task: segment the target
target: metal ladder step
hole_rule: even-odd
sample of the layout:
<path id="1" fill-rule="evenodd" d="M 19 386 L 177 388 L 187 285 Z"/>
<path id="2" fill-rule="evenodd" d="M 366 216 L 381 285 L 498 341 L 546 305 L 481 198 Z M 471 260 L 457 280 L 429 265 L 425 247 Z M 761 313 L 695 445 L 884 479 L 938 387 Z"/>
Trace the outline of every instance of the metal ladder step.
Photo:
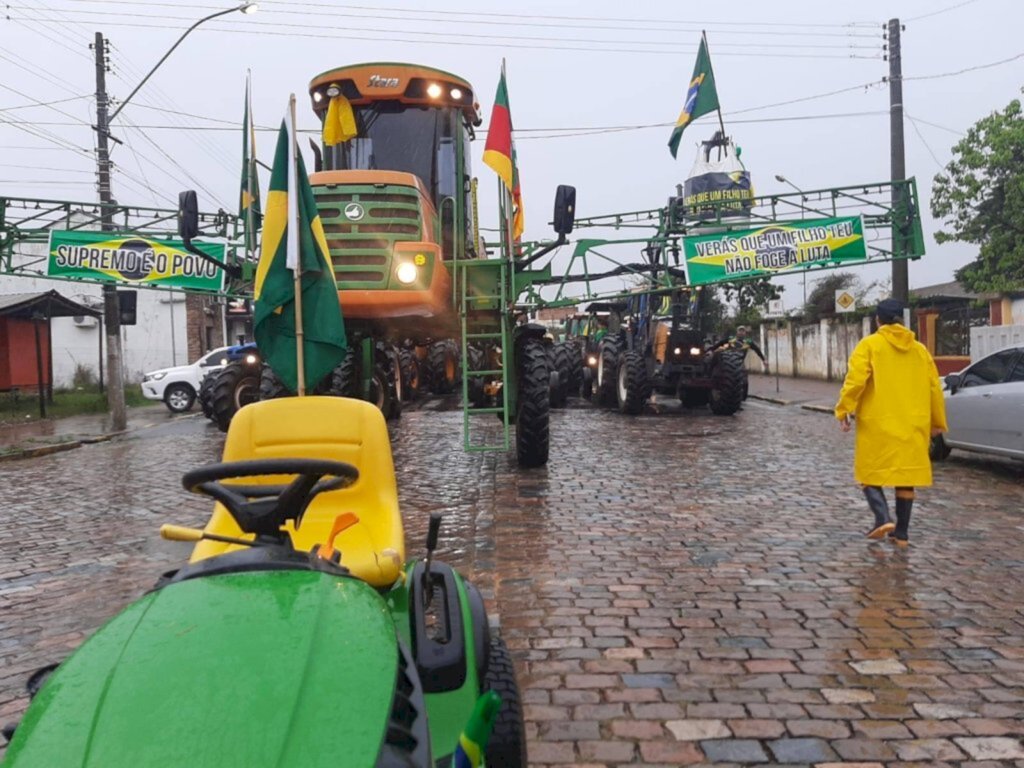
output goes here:
<path id="1" fill-rule="evenodd" d="M 486 369 L 484 370 L 465 370 L 464 374 L 469 377 L 487 375 L 497 376 L 502 374 L 502 369 Z"/>
<path id="2" fill-rule="evenodd" d="M 502 338 L 502 332 L 487 332 L 485 333 L 467 333 L 466 336 L 467 339 L 487 339 Z"/>
<path id="3" fill-rule="evenodd" d="M 488 407 L 474 408 L 472 407 L 465 410 L 469 415 L 482 414 L 495 414 L 504 412 L 504 408 L 500 407 Z"/>

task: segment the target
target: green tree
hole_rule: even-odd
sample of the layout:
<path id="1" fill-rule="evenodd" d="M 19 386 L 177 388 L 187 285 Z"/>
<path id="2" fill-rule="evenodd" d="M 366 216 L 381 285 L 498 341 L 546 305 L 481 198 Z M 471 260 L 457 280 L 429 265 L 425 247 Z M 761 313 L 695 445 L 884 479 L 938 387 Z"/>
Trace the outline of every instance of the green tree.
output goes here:
<path id="1" fill-rule="evenodd" d="M 1024 286 L 1024 117 L 1019 99 L 1015 99 L 1001 112 L 996 112 L 978 121 L 952 150 L 953 158 L 944 171 L 934 178 L 931 205 L 932 214 L 944 222 L 944 230 L 936 233 L 936 242 L 960 241 L 979 245 L 979 252 L 976 260 L 957 271 L 956 276 L 968 289 L 977 292 L 1013 290 Z"/>
<path id="2" fill-rule="evenodd" d="M 759 278 L 752 280 L 723 284 L 722 288 L 727 302 L 735 301 L 736 309 L 734 320 L 737 325 L 747 325 L 759 323 L 762 317 L 761 312 L 762 308 L 766 307 L 769 300 L 778 299 L 785 287 L 772 284 L 769 278 Z"/>
<path id="3" fill-rule="evenodd" d="M 805 319 L 811 321 L 817 321 L 826 316 L 831 316 L 835 314 L 835 293 L 839 290 L 846 290 L 853 294 L 857 301 L 858 307 L 863 307 L 870 292 L 880 287 L 877 281 L 864 286 L 857 275 L 851 272 L 832 272 L 815 282 L 804 306 L 803 313 Z"/>

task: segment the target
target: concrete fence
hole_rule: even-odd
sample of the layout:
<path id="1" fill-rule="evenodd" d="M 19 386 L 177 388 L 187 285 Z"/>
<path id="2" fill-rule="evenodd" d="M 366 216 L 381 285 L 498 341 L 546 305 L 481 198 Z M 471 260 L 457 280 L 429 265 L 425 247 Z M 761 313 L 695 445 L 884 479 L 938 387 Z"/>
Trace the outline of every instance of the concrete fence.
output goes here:
<path id="1" fill-rule="evenodd" d="M 860 340 L 871 332 L 871 318 L 854 319 L 828 318 L 813 324 L 794 324 L 788 321 L 762 325 L 759 330 L 759 343 L 773 371 L 788 376 L 797 376 L 827 380 L 840 380 L 845 377 L 849 355 Z M 760 361 L 753 355 L 749 355 L 746 363 L 749 370 L 760 370 Z"/>
<path id="2" fill-rule="evenodd" d="M 970 347 L 971 363 L 1005 347 L 1015 345 L 1024 345 L 1024 325 L 1001 325 L 993 326 L 974 327 L 970 329 Z"/>

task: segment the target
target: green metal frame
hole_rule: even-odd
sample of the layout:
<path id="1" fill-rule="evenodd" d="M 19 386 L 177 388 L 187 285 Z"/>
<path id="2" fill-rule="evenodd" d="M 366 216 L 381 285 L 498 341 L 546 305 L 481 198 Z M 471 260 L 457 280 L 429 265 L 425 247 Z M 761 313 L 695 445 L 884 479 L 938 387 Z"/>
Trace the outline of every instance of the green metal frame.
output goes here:
<path id="1" fill-rule="evenodd" d="M 0 273 L 17 276 L 36 277 L 73 282 L 107 282 L 63 277 L 49 277 L 44 269 L 29 269 L 41 261 L 45 266 L 46 256 L 26 265 L 14 265 L 15 250 L 20 244 L 47 243 L 52 229 L 79 230 L 100 230 L 105 220 L 111 222 L 114 228 L 107 233 L 113 237 L 131 235 L 155 239 L 177 239 L 177 209 L 150 208 L 143 206 L 105 205 L 95 202 L 82 202 L 0 196 Z M 232 238 L 239 218 L 223 211 L 199 214 L 200 237 Z M 229 241 L 229 262 L 243 267 L 243 277 L 241 283 L 233 283 L 223 294 L 231 297 L 251 295 L 251 291 L 241 290 L 246 282 L 251 283 L 254 270 L 253 263 L 239 260 L 237 255 L 244 252 L 244 243 Z M 154 290 L 181 290 L 162 286 L 132 283 L 132 287 Z"/>

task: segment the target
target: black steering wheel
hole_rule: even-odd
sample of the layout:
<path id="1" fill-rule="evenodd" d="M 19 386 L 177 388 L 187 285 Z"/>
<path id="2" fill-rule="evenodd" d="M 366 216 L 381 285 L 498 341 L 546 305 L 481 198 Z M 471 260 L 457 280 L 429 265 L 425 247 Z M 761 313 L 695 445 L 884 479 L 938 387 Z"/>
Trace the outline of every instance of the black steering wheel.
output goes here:
<path id="1" fill-rule="evenodd" d="M 343 462 L 313 459 L 290 458 L 239 461 L 206 465 L 187 472 L 182 479 L 183 488 L 191 492 L 206 495 L 223 504 L 243 532 L 281 541 L 286 537 L 279 529 L 288 520 L 294 520 L 297 529 L 308 504 L 320 493 L 349 486 L 359 477 L 356 466 Z M 225 480 L 271 476 L 272 475 L 296 475 L 295 479 L 288 484 L 254 485 L 221 482 Z"/>

